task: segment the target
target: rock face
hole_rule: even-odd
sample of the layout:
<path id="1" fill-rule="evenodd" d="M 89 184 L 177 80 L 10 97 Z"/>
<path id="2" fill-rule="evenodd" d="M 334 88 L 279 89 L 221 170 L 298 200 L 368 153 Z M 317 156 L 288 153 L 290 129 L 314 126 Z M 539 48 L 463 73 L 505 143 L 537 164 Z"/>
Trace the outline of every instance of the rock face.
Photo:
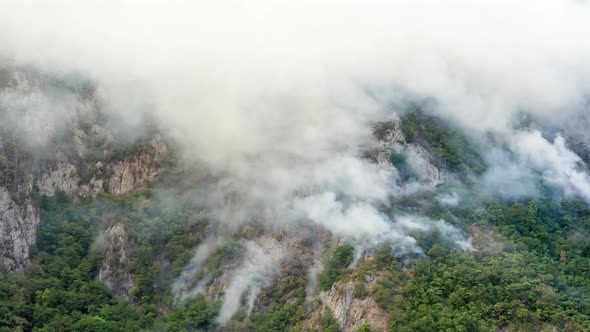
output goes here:
<path id="1" fill-rule="evenodd" d="M 429 151 L 419 144 L 413 143 L 407 143 L 405 136 L 402 129 L 402 121 L 395 113 L 387 121 L 383 123 L 376 135 L 378 139 L 378 145 L 370 154 L 377 163 L 383 167 L 392 167 L 390 161 L 393 153 L 400 154 L 404 156 L 407 163 L 411 168 L 416 179 L 415 182 L 400 183 L 401 186 L 410 189 L 416 185 L 426 186 L 432 188 L 450 179 L 451 175 L 436 164 L 435 158 Z"/>
<path id="2" fill-rule="evenodd" d="M 58 190 L 75 199 L 90 197 L 106 192 L 116 195 L 122 195 L 130 191 L 142 188 L 164 170 L 166 166 L 161 163 L 161 159 L 168 151 L 165 144 L 157 138 L 151 142 L 154 153 L 141 153 L 122 160 L 104 164 L 100 162 L 90 166 L 81 166 L 69 161 L 63 152 L 58 152 L 52 160 L 40 172 L 36 178 L 23 169 L 18 171 L 26 175 L 16 177 L 16 189 L 9 191 L 4 187 L 0 187 L 0 262 L 5 270 L 22 272 L 29 257 L 30 246 L 36 242 L 36 232 L 39 221 L 39 213 L 37 204 L 30 198 L 34 182 L 40 195 L 53 196 Z M 81 175 L 84 171 L 93 172 L 93 176 L 85 183 L 81 183 Z M 114 236 L 121 231 L 116 229 L 112 231 Z M 19 198 L 17 203 L 15 197 Z"/>
<path id="3" fill-rule="evenodd" d="M 26 199 L 22 204 L 17 204 L 6 189 L 2 187 L 0 189 L 0 262 L 3 267 L 9 271 L 23 272 L 30 253 L 30 246 L 35 243 L 37 227 L 39 223 L 39 214 L 38 209 L 30 199 Z"/>
<path id="4" fill-rule="evenodd" d="M 76 167 L 70 163 L 67 160 L 63 153 L 58 153 L 55 159 L 41 175 L 37 182 L 38 187 L 41 195 L 49 196 L 53 196 L 57 190 L 62 190 L 66 195 L 72 196 L 77 193 L 80 179 L 78 175 Z"/>
<path id="5" fill-rule="evenodd" d="M 139 189 L 145 186 L 145 184 L 152 180 L 161 172 L 162 168 L 157 163 L 151 155 L 143 154 L 125 160 L 108 167 L 113 174 L 109 180 L 109 192 L 115 195 L 122 195 L 132 190 Z"/>
<path id="6" fill-rule="evenodd" d="M 130 289 L 136 285 L 132 275 L 129 272 L 128 237 L 128 233 L 123 224 L 116 224 L 105 232 L 105 237 L 106 253 L 98 278 L 117 295 L 123 297 L 128 298 Z"/>
<path id="7" fill-rule="evenodd" d="M 450 174 L 443 170 L 433 162 L 434 158 L 428 151 L 418 144 L 408 144 L 405 150 L 407 161 L 414 171 L 420 184 L 433 188 L 440 184 L 449 180 Z"/>
<path id="8" fill-rule="evenodd" d="M 55 161 L 51 163 L 38 179 L 37 184 L 41 195 L 53 196 L 58 189 L 75 198 L 94 197 L 101 193 L 107 192 L 116 195 L 122 195 L 130 191 L 140 189 L 162 172 L 165 167 L 160 160 L 169 152 L 167 146 L 157 137 L 152 140 L 150 145 L 155 153 L 142 153 L 127 157 L 123 160 L 104 163 L 98 162 L 93 165 L 84 166 L 86 172 L 93 172 L 94 174 L 87 183 L 81 183 L 80 169 L 68 161 L 62 153 L 58 153 Z"/>
<path id="9" fill-rule="evenodd" d="M 150 141 L 145 141 L 145 137 L 134 143 L 126 153 L 112 157 L 126 135 L 115 136 L 101 110 L 101 93 L 99 88 L 76 81 L 69 81 L 27 69 L 10 68 L 11 74 L 0 86 L 0 259 L 1 270 L 12 271 L 23 271 L 29 256 L 30 247 L 35 243 L 40 216 L 37 204 L 32 198 L 33 193 L 43 196 L 54 196 L 59 190 L 75 200 L 106 193 L 120 195 L 143 187 L 152 180 L 166 167 L 162 160 L 168 153 L 168 146 L 157 136 Z M 121 232 L 119 228 L 111 230 L 114 237 Z"/>
<path id="10" fill-rule="evenodd" d="M 376 162 L 381 166 L 391 165 L 390 158 L 392 150 L 395 151 L 401 151 L 406 143 L 406 140 L 401 127 L 401 119 L 395 114 L 387 119 L 383 124 L 383 126 L 380 131 L 375 130 L 375 135 L 378 140 L 378 144 L 372 153 Z"/>
<path id="11" fill-rule="evenodd" d="M 353 281 L 345 283 L 335 283 L 329 291 L 321 292 L 320 297 L 325 307 L 329 308 L 338 322 L 341 328 L 345 331 L 356 331 L 362 324 L 368 323 L 373 330 L 382 331 L 388 331 L 388 322 L 386 313 L 381 310 L 375 301 L 369 297 L 362 299 L 355 298 L 354 293 L 355 285 Z"/>

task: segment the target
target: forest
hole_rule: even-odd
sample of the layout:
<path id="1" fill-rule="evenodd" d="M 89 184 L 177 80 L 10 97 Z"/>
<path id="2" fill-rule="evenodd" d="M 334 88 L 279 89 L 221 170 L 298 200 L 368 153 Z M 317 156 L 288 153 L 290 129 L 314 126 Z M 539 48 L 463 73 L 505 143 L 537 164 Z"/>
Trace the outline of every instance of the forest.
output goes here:
<path id="1" fill-rule="evenodd" d="M 391 198 L 391 203 L 382 210 L 391 215 L 417 212 L 434 219 L 444 219 L 473 236 L 473 251 L 462 251 L 436 229 L 414 234 L 423 255 L 398 255 L 387 242 L 375 247 L 371 258 L 353 265 L 354 243 L 327 243 L 323 246 L 324 268 L 319 277 L 318 288 L 326 292 L 339 282 L 355 282 L 354 298 L 373 298 L 387 316 L 390 331 L 496 331 L 502 328 L 519 331 L 590 331 L 590 207 L 582 199 L 561 197 L 547 188 L 537 197 L 510 199 L 481 190 L 471 175 L 480 173 L 486 168 L 482 159 L 459 133 L 421 113 L 409 112 L 402 119 L 408 140 L 419 140 L 439 157 L 439 163 L 460 174 L 458 182 L 440 185 L 437 189 Z M 170 286 L 190 260 L 196 247 L 207 235 L 207 226 L 211 221 L 201 217 L 197 208 L 186 201 L 173 206 L 163 203 L 155 185 L 117 197 L 107 194 L 76 201 L 59 191 L 52 197 L 37 195 L 42 220 L 32 258 L 24 274 L 0 273 L 0 331 L 274 331 L 298 331 L 311 329 L 303 323 L 321 306 L 321 299 L 306 300 L 306 288 L 309 276 L 304 271 L 309 262 L 296 259 L 289 261 L 280 280 L 265 290 L 264 301 L 250 315 L 243 308 L 221 328 L 216 320 L 221 304 L 219 299 L 199 295 L 182 303 L 174 300 Z M 135 284 L 126 296 L 121 296 L 96 279 L 106 251 L 96 235 L 114 222 L 121 224 L 129 231 L 130 258 L 126 269 L 134 276 Z M 221 274 L 225 266 L 239 259 L 242 251 L 239 231 L 233 239 L 216 250 L 206 262 L 211 271 Z M 328 309 L 316 328 L 325 331 L 339 331 L 340 327 Z M 401 154 L 392 153 L 391 163 L 404 170 L 403 177 L 411 179 L 412 171 Z M 181 186 L 184 174 L 173 172 L 157 181 L 159 185 Z M 463 198 L 458 205 L 445 205 L 436 199 L 439 195 L 458 191 Z M 367 290 L 364 281 L 369 275 L 376 278 L 374 286 Z M 363 324 L 358 331 L 372 331 L 371 325 Z"/>

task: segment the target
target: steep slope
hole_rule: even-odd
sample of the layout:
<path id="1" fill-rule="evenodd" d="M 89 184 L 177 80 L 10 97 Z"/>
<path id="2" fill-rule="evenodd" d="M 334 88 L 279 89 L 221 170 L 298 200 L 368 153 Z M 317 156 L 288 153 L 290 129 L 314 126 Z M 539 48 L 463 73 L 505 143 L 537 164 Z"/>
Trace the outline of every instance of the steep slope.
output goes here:
<path id="1" fill-rule="evenodd" d="M 3 119 L 0 123 L 0 199 L 1 208 L 0 236 L 2 243 L 0 250 L 0 260 L 5 270 L 23 272 L 30 255 L 31 247 L 35 244 L 39 218 L 39 196 L 53 196 L 59 191 L 77 200 L 96 196 L 102 193 L 121 195 L 144 187 L 167 167 L 166 162 L 168 147 L 157 134 L 150 138 L 144 138 L 141 143 L 113 143 L 116 139 L 108 129 L 94 122 L 102 116 L 95 92 L 88 85 L 68 86 L 66 82 L 43 76 L 25 69 L 14 69 L 6 75 L 0 95 L 0 109 Z M 63 108 L 58 111 L 64 118 L 56 117 L 45 103 L 56 93 L 71 99 L 71 103 L 57 106 Z M 135 147 L 117 158 L 112 154 L 122 146 Z M 62 137 L 64 132 L 72 135 L 67 138 Z"/>
<path id="2" fill-rule="evenodd" d="M 19 204 L 15 202 L 6 188 L 0 188 L 0 265 L 4 271 L 9 271 L 24 272 L 27 262 L 30 257 L 31 247 L 35 244 L 37 235 L 37 228 L 40 221 L 38 207 L 30 198 L 24 198 L 24 201 Z"/>
<path id="3" fill-rule="evenodd" d="M 283 197 L 290 200 L 265 207 L 239 194 L 267 197 L 259 191 L 232 192 L 235 179 L 197 165 L 174 164 L 174 149 L 155 129 L 129 139 L 103 120 L 97 91 L 75 85 L 58 90 L 76 100 L 66 123 L 46 123 L 52 129 L 42 143 L 27 141 L 8 119 L 1 126 L 0 228 L 2 273 L 0 277 L 0 328 L 31 330 L 182 331 L 205 330 L 238 331 L 312 331 L 551 330 L 576 331 L 590 328 L 590 283 L 586 268 L 589 261 L 588 222 L 590 215 L 588 204 L 574 197 L 565 198 L 547 187 L 538 196 L 507 198 L 479 185 L 487 166 L 471 140 L 452 125 L 421 110 L 410 109 L 400 115 L 393 114 L 372 126 L 375 138 L 358 159 L 337 159 L 337 167 L 348 168 L 343 177 L 326 177 L 328 183 L 343 181 L 347 191 L 315 195 L 319 185 Z M 370 201 L 348 193 L 367 190 L 364 183 L 376 183 L 372 178 L 347 182 L 357 170 L 368 169 L 393 188 L 385 200 Z M 32 98 L 47 91 L 47 82 L 17 73 L 10 94 Z M 244 206 L 256 211 L 237 222 L 211 207 L 212 201 L 229 210 Z M 272 220 L 276 209 L 287 209 L 279 221 Z M 42 113 L 30 112 L 30 123 L 38 123 Z M 349 225 L 351 220 L 357 222 L 351 233 L 336 226 Z M 19 107 L 1 104 L 5 116 Z M 304 168 L 298 175 L 310 177 L 319 175 Z M 543 172 L 533 173 L 541 181 Z"/>

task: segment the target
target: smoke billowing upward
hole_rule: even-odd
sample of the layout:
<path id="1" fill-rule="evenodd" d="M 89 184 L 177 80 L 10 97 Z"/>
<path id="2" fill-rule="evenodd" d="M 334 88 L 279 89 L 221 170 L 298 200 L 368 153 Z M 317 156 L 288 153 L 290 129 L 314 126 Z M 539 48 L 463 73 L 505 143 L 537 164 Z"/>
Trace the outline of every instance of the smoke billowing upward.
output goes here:
<path id="1" fill-rule="evenodd" d="M 224 295 L 224 301 L 217 320 L 222 323 L 228 320 L 237 312 L 241 305 L 242 296 L 247 292 L 248 315 L 252 312 L 256 298 L 259 294 L 262 288 L 269 285 L 271 278 L 277 271 L 280 266 L 281 259 L 286 255 L 285 249 L 273 240 L 268 240 L 261 244 L 250 241 L 245 243 L 245 251 L 244 258 L 240 266 L 236 269 L 235 274 L 230 281 Z"/>
<path id="2" fill-rule="evenodd" d="M 264 157 L 274 166 L 279 161 L 315 160 L 336 152 L 349 155 L 368 140 L 366 124 L 382 116 L 383 108 L 378 102 L 398 97 L 400 91 L 436 100 L 436 110 L 459 124 L 478 131 L 493 129 L 507 132 L 515 113 L 525 110 L 547 119 L 562 119 L 578 111 L 584 103 L 590 77 L 590 46 L 583 42 L 590 28 L 587 18 L 590 8 L 586 3 L 567 1 L 524 1 L 517 4 L 507 1 L 453 1 L 453 5 L 426 0 L 409 3 L 404 1 L 371 1 L 361 4 L 355 1 L 258 1 L 243 3 L 232 1 L 205 2 L 175 1 L 127 1 L 78 2 L 63 0 L 50 3 L 27 1 L 3 1 L 0 8 L 1 54 L 11 62 L 36 65 L 50 71 L 78 70 L 88 73 L 100 82 L 114 112 L 133 118 L 145 104 L 136 101 L 143 99 L 153 106 L 156 118 L 184 145 L 187 157 L 200 158 L 237 173 L 248 167 L 247 159 Z"/>
<path id="3" fill-rule="evenodd" d="M 300 144 L 307 144 L 306 156 L 316 156 L 335 145 L 358 144 L 364 122 L 376 114 L 376 106 L 365 92 L 367 88 L 403 91 L 436 99 L 440 111 L 465 125 L 479 129 L 506 129 L 514 113 L 523 109 L 548 118 L 564 117 L 583 103 L 588 84 L 590 48 L 584 41 L 590 26 L 587 18 L 590 8 L 586 3 L 570 1 L 524 1 L 517 4 L 507 1 L 484 1 L 476 3 L 458 0 L 451 5 L 429 0 L 414 1 L 369 1 L 361 4 L 355 1 L 258 1 L 243 3 L 233 1 L 203 2 L 175 1 L 129 2 L 109 1 L 79 3 L 64 0 L 47 3 L 28 1 L 4 1 L 1 6 L 2 54 L 20 63 L 33 63 L 54 70 L 78 69 L 90 73 L 108 87 L 113 98 L 122 103 L 118 112 L 133 112 L 130 92 L 148 94 L 161 118 L 204 157 L 216 160 L 275 149 L 301 155 Z"/>

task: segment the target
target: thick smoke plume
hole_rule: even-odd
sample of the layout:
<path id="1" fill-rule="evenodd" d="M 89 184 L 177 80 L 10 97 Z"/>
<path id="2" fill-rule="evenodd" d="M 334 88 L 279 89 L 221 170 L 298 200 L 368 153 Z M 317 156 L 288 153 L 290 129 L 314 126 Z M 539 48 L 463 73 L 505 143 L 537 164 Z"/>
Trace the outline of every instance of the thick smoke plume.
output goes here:
<path id="1" fill-rule="evenodd" d="M 518 132 L 514 138 L 513 149 L 520 156 L 534 169 L 541 173 L 544 182 L 562 191 L 568 196 L 576 195 L 581 197 L 590 203 L 590 176 L 583 170 L 586 168 L 579 156 L 567 148 L 563 136 L 557 135 L 552 143 L 544 138 L 539 131 L 531 131 L 529 132 Z"/>
<path id="2" fill-rule="evenodd" d="M 239 310 L 243 296 L 247 293 L 247 297 L 248 316 L 252 311 L 257 297 L 262 289 L 270 285 L 271 277 L 276 274 L 280 266 L 280 263 L 287 253 L 279 244 L 272 240 L 267 240 L 260 244 L 251 241 L 245 242 L 245 251 L 244 258 L 239 268 L 235 272 L 224 292 L 224 300 L 217 319 L 218 322 L 223 323 L 228 320 Z"/>
<path id="3" fill-rule="evenodd" d="M 213 252 L 223 244 L 223 239 L 219 238 L 210 238 L 203 242 L 196 248 L 195 253 L 190 262 L 185 267 L 181 274 L 172 285 L 172 292 L 175 296 L 176 300 L 182 302 L 195 296 L 196 294 L 204 292 L 204 288 L 211 279 L 207 276 L 204 277 L 195 285 L 190 284 L 195 281 L 198 273 L 203 271 L 203 268 L 207 260 L 213 253 Z"/>
<path id="4" fill-rule="evenodd" d="M 66 0 L 47 2 L 11 0 L 0 3 L 0 54 L 9 63 L 33 65 L 51 72 L 82 71 L 100 82 L 109 105 L 118 116 L 134 119 L 149 106 L 155 117 L 184 147 L 186 158 L 209 162 L 216 170 L 245 178 L 263 179 L 277 169 L 330 159 L 334 156 L 356 157 L 360 146 L 369 143 L 368 122 L 381 119 L 389 101 L 408 95 L 433 98 L 435 111 L 458 124 L 478 132 L 493 130 L 510 135 L 513 118 L 524 110 L 544 120 L 563 123 L 568 116 L 584 111 L 590 78 L 590 45 L 584 42 L 590 29 L 590 7 L 586 2 L 564 1 L 479 1 L 454 0 L 450 4 L 429 0 L 407 1 L 270 1 L 262 0 L 243 3 L 226 0 L 213 3 L 202 1 L 77 1 Z M 282 184 L 272 184 L 272 189 L 282 191 Z"/>

